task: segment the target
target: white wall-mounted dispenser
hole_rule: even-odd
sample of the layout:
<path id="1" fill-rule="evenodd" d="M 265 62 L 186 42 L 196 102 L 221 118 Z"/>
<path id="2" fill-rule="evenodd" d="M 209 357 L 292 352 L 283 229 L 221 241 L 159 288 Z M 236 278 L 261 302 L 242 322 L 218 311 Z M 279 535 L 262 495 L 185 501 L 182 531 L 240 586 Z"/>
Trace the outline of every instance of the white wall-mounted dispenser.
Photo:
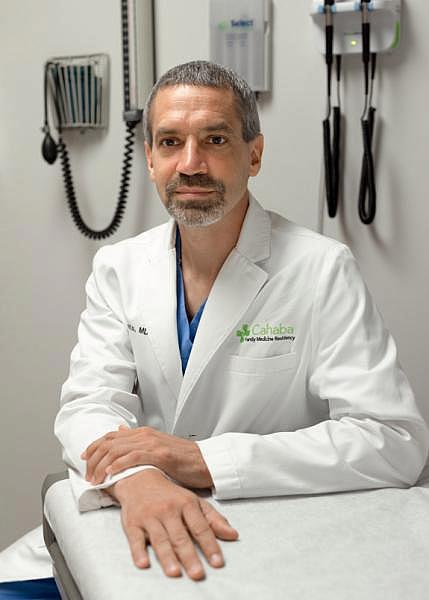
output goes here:
<path id="1" fill-rule="evenodd" d="M 271 0 L 210 0 L 210 59 L 215 62 L 231 68 L 244 78 L 255 92 L 270 91 L 271 26 Z"/>

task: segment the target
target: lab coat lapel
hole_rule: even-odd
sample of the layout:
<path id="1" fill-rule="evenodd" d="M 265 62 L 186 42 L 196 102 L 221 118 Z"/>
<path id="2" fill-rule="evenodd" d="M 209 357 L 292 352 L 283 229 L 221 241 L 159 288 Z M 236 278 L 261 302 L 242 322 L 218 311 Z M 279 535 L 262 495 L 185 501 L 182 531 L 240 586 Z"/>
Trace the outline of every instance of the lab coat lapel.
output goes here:
<path id="1" fill-rule="evenodd" d="M 184 376 L 176 411 L 176 423 L 191 392 L 208 363 L 227 337 L 239 323 L 268 277 L 267 272 L 255 263 L 267 259 L 270 253 L 271 225 L 267 212 L 250 196 L 249 206 L 237 244 L 225 261 L 213 285 L 206 303 Z"/>
<path id="2" fill-rule="evenodd" d="M 167 232 L 167 238 L 163 238 L 161 248 L 155 248 L 148 258 L 149 263 L 145 272 L 145 296 L 142 300 L 142 306 L 148 328 L 151 343 L 165 377 L 175 399 L 178 398 L 183 379 L 181 361 L 178 344 L 176 310 L 177 303 L 176 284 L 176 257 L 174 241 L 175 237 L 175 230 L 174 221 L 171 219 Z"/>

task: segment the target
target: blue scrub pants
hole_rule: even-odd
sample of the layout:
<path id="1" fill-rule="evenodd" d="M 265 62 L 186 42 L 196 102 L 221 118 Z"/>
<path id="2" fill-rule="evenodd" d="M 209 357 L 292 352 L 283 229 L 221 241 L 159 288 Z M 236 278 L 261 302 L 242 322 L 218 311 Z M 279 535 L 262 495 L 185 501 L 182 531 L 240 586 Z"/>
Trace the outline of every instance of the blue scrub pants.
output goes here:
<path id="1" fill-rule="evenodd" d="M 23 581 L 0 583 L 0 600 L 10 600 L 14 599 L 29 600 L 62 600 L 55 582 L 54 578 L 46 578 L 42 579 Z"/>

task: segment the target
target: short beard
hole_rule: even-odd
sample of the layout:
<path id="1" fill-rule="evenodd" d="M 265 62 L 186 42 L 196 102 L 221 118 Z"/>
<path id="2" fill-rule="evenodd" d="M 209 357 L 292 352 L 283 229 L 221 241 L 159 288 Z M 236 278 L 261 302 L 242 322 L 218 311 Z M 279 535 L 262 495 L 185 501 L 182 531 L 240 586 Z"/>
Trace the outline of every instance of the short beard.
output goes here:
<path id="1" fill-rule="evenodd" d="M 169 214 L 175 219 L 178 224 L 191 228 L 204 227 L 215 223 L 221 220 L 224 215 L 225 207 L 225 185 L 221 181 L 212 179 L 204 174 L 198 174 L 190 176 L 180 174 L 178 178 L 167 184 L 166 189 L 167 202 L 166 207 Z M 198 200 L 188 200 L 182 201 L 175 197 L 175 192 L 180 186 L 206 188 L 210 190 L 210 199 Z"/>

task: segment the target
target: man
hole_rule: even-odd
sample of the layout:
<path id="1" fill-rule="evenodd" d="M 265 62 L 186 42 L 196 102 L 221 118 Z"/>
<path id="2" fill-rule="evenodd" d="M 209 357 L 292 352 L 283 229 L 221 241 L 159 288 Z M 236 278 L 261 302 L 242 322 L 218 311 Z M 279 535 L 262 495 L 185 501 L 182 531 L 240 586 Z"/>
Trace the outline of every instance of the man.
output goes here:
<path id="1" fill-rule="evenodd" d="M 79 342 L 72 354 L 70 375 L 63 387 L 61 408 L 54 427 L 70 469 L 72 487 L 81 511 L 118 503 L 135 565 L 149 567 L 146 545 L 150 542 L 167 576 L 180 576 L 182 567 L 193 580 L 204 578 L 204 567 L 194 547 L 198 543 L 210 566 L 219 567 L 224 564 L 217 538 L 234 541 L 239 535 L 213 507 L 191 490 L 210 487 L 218 499 L 294 494 L 306 494 L 415 484 L 428 453 L 428 434 L 406 379 L 397 362 L 395 344 L 384 327 L 347 247 L 264 210 L 248 192 L 248 178 L 260 172 L 263 143 L 254 95 L 243 80 L 228 69 L 201 60 L 173 68 L 156 83 L 144 110 L 147 169 L 171 218 L 170 222 L 129 240 L 103 247 L 97 254 L 87 288 L 88 303 L 79 327 Z"/>

